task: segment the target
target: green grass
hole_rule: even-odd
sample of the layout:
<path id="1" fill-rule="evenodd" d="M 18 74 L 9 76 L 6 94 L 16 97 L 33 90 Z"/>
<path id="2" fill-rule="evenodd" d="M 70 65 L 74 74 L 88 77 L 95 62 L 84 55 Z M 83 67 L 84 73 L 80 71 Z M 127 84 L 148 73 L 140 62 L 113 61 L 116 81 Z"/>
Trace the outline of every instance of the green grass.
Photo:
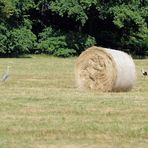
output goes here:
<path id="1" fill-rule="evenodd" d="M 144 60 L 135 60 L 137 72 L 137 80 L 134 88 L 131 92 L 123 93 L 104 93 L 80 91 L 75 88 L 74 75 L 74 65 L 76 58 L 63 59 L 45 56 L 34 56 L 31 58 L 24 58 L 0 59 L 0 70 L 1 76 L 8 63 L 12 63 L 12 66 L 10 70 L 10 79 L 5 83 L 0 82 L 0 148 L 45 148 L 49 147 L 66 148 L 99 148 L 97 147 L 106 148 L 148 148 L 148 77 L 146 78 L 142 77 L 140 70 L 141 67 L 148 70 L 148 59 Z"/>

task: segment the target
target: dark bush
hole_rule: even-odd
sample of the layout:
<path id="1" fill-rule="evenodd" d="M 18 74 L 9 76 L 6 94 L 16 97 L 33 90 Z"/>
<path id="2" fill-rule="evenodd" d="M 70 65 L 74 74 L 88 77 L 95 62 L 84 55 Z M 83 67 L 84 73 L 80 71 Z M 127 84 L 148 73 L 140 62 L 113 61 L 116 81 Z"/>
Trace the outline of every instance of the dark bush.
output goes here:
<path id="1" fill-rule="evenodd" d="M 40 37 L 39 41 L 38 46 L 37 46 L 39 50 L 43 53 L 47 53 L 48 54 L 57 56 L 62 57 L 66 57 L 71 56 L 75 54 L 75 50 L 71 48 L 68 48 L 67 42 L 66 41 L 66 37 L 64 35 L 60 35 L 59 32 L 55 32 L 51 27 L 49 27 L 44 30 L 43 31 L 43 32 L 39 34 L 39 39 Z"/>
<path id="2" fill-rule="evenodd" d="M 6 54 L 7 46 L 7 41 L 8 41 L 7 37 L 6 33 L 7 35 L 7 29 L 4 24 L 0 24 L 0 54 Z"/>
<path id="3" fill-rule="evenodd" d="M 84 49 L 93 45 L 96 43 L 95 40 L 96 39 L 92 37 L 87 35 L 82 35 L 79 33 L 72 32 L 72 31 L 67 33 L 63 33 L 59 31 L 54 31 L 51 27 L 47 27 L 49 28 L 44 29 L 42 33 L 39 34 L 39 42 L 37 48 L 39 49 L 40 53 L 45 53 L 49 54 L 53 55 L 52 54 L 56 56 L 67 57 L 81 53 Z"/>
<path id="4" fill-rule="evenodd" d="M 87 48 L 92 46 L 96 44 L 96 42 L 95 38 L 89 35 L 83 34 L 77 32 L 73 32 L 71 31 L 66 34 L 66 39 L 68 46 L 68 47 L 72 48 L 77 52 L 75 53 L 79 54 L 84 50 Z"/>

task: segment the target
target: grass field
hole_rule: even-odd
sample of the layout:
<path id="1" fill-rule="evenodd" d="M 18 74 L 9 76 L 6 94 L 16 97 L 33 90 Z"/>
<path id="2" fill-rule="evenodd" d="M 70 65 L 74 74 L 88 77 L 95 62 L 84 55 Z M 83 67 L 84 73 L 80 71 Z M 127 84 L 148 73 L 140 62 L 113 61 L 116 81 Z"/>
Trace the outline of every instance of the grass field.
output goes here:
<path id="1" fill-rule="evenodd" d="M 142 60 L 135 60 L 137 72 L 137 80 L 134 88 L 131 92 L 125 93 L 109 93 L 87 92 L 81 92 L 75 88 L 74 75 L 74 65 L 76 58 L 63 59 L 44 56 L 34 56 L 31 58 L 24 58 L 0 59 L 0 74 L 2 75 L 8 64 L 12 62 L 12 66 L 10 70 L 10 76 L 7 82 L 5 83 L 0 82 L 0 148 L 57 148 L 126 148 L 148 148 L 148 77 L 146 78 L 142 77 L 140 70 L 141 66 L 148 71 L 148 59 Z"/>

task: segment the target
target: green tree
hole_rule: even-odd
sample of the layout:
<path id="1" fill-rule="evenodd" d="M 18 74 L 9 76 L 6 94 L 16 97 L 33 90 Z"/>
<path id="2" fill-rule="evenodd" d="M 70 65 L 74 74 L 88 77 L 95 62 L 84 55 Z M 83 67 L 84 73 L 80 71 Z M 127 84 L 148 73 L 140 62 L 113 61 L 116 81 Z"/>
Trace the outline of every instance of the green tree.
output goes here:
<path id="1" fill-rule="evenodd" d="M 148 0 L 0 0 L 0 41 L 1 53 L 7 53 L 8 48 L 10 48 L 10 42 L 12 42 L 14 46 L 10 50 L 19 54 L 21 50 L 26 52 L 25 48 L 31 52 L 42 52 L 50 54 L 68 56 L 76 54 L 80 54 L 84 49 L 95 44 L 101 46 L 123 50 L 127 51 L 133 54 L 147 55 L 148 49 Z M 26 44 L 21 44 L 25 47 L 17 46 L 14 40 L 9 36 L 16 36 L 15 32 L 22 35 L 22 36 L 26 37 L 26 33 L 30 34 L 33 38 L 33 46 L 26 46 Z M 49 28 L 52 28 L 52 32 L 49 36 Z M 36 36 L 37 38 L 36 42 L 35 40 Z M 46 31 L 48 32 L 46 35 Z M 48 37 L 46 36 L 48 33 Z M 18 51 L 18 47 L 20 48 Z M 56 47 L 58 47 L 58 51 Z M 34 50 L 30 49 L 33 48 Z"/>

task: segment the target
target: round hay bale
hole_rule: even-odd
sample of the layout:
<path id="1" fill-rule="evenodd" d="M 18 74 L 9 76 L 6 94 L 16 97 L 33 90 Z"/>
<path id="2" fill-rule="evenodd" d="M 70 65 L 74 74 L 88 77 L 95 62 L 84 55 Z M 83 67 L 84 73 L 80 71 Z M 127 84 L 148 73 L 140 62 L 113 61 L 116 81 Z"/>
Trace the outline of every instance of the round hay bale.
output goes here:
<path id="1" fill-rule="evenodd" d="M 76 62 L 75 69 L 75 74 L 76 84 L 79 89 L 88 90 L 94 90 L 106 92 L 109 91 L 127 91 L 131 90 L 134 84 L 136 77 L 135 65 L 131 57 L 127 54 L 121 51 L 99 47 L 94 46 L 90 48 L 89 48 L 82 53 L 78 58 Z"/>

